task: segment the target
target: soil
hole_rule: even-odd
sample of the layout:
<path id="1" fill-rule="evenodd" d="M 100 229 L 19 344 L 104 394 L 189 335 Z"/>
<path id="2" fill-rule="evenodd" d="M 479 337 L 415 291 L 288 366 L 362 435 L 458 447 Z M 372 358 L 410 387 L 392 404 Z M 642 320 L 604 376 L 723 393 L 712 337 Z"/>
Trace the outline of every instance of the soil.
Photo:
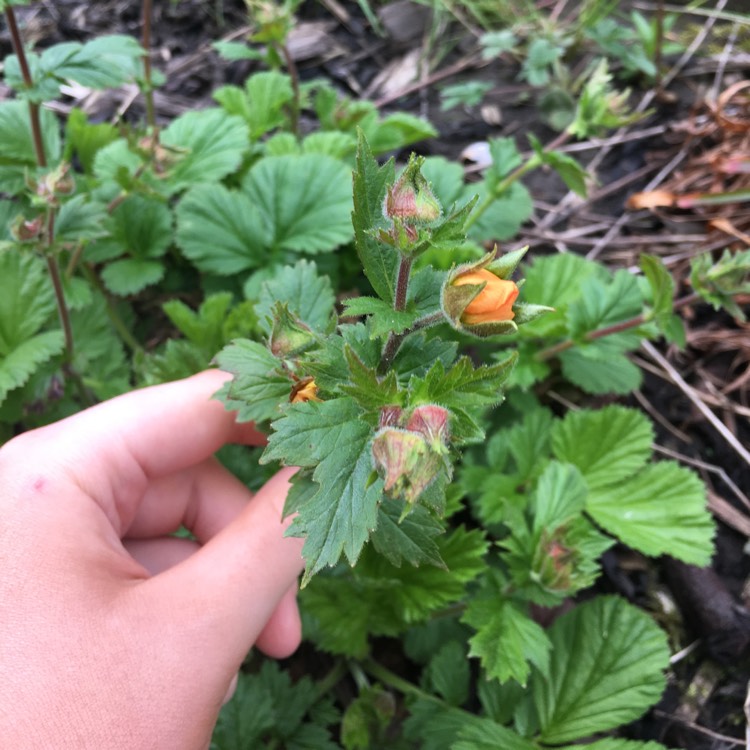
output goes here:
<path id="1" fill-rule="evenodd" d="M 723 750 L 746 744 L 743 707 L 748 688 L 750 633 L 750 505 L 744 497 L 750 487 L 749 463 L 695 405 L 698 400 L 712 410 L 726 431 L 744 445 L 750 445 L 750 326 L 702 304 L 684 309 L 688 346 L 682 353 L 660 345 L 655 356 L 646 349 L 635 358 L 645 371 L 644 387 L 626 401 L 645 410 L 655 422 L 658 448 L 696 468 L 706 482 L 718 524 L 717 552 L 711 569 L 699 570 L 666 559 L 655 564 L 619 547 L 606 554 L 602 586 L 662 612 L 665 627 L 683 632 L 680 640 L 692 647 L 675 661 L 669 688 L 659 706 L 625 732 L 629 738 L 658 740 L 669 746 L 699 750 Z M 682 192 L 749 187 L 750 175 L 728 176 L 716 171 L 717 157 L 747 153 L 750 123 L 733 130 L 719 127 L 722 114 L 747 119 L 750 106 L 739 94 L 718 107 L 718 96 L 750 73 L 746 26 L 716 23 L 683 14 L 677 28 L 686 44 L 704 35 L 696 51 L 664 60 L 668 80 L 662 92 L 634 80 L 630 104 L 648 112 L 644 119 L 598 140 L 563 146 L 588 165 L 595 184 L 588 200 L 573 197 L 556 176 L 538 171 L 524 181 L 535 200 L 535 215 L 511 247 L 530 244 L 535 254 L 563 251 L 582 253 L 618 267 L 633 267 L 643 251 L 661 256 L 679 280 L 687 278 L 689 258 L 705 250 L 746 249 L 750 243 L 750 212 L 745 204 L 686 210 L 667 208 L 631 210 L 626 200 L 635 192 L 659 188 Z M 450 23 L 434 20 L 427 7 L 400 0 L 379 10 L 382 36 L 375 33 L 357 2 L 304 2 L 297 15 L 301 23 L 291 46 L 302 81 L 324 76 L 348 96 L 371 98 L 388 109 L 424 115 L 439 129 L 440 137 L 414 146 L 417 151 L 465 161 L 469 174 L 482 167 L 463 157 L 478 153 L 471 145 L 491 137 L 514 136 L 524 149 L 528 131 L 547 144 L 559 135 L 540 121 L 537 93 L 518 78 L 519 65 L 511 60 L 484 62 L 476 53 L 477 22 L 464 15 Z M 154 3 L 152 41 L 154 65 L 166 74 L 167 83 L 156 93 L 157 118 L 164 123 L 186 110 L 212 106 L 210 92 L 223 83 L 242 83 L 257 63 L 222 61 L 210 46 L 217 39 L 244 39 L 248 23 L 245 5 L 237 0 L 174 0 Z M 104 33 L 141 34 L 141 5 L 118 0 L 93 3 L 61 0 L 16 8 L 25 38 L 41 48 L 60 41 L 85 40 Z M 62 106 L 82 105 L 95 120 L 110 120 L 118 111 L 130 121 L 143 119 L 143 101 L 126 88 L 78 100 L 71 96 Z M 439 86 L 478 80 L 492 84 L 480 105 L 440 111 Z M 414 73 L 413 49 L 430 50 L 426 40 L 435 28 L 443 57 L 415 83 L 403 74 Z M 320 655 L 303 648 L 290 665 L 294 672 L 318 672 Z M 11 53 L 7 29 L 0 26 L 0 55 Z M 670 366 L 687 382 L 687 388 L 675 383 Z M 588 60 L 584 55 L 572 67 L 579 72 Z M 567 6 L 547 2 L 545 13 Z M 709 222 L 725 219 L 724 232 Z M 409 667 L 397 663 L 389 665 L 398 672 Z M 575 398 L 552 390 L 553 398 Z"/>

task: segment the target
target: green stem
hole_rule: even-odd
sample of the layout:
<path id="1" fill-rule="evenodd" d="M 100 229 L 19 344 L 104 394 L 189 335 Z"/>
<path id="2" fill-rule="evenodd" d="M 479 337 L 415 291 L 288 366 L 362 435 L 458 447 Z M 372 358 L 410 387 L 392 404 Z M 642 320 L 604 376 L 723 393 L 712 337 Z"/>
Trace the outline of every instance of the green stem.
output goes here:
<path id="1" fill-rule="evenodd" d="M 519 167 L 497 183 L 493 190 L 485 198 L 470 214 L 464 226 L 465 232 L 478 221 L 481 217 L 497 199 L 503 195 L 512 185 L 515 182 L 527 173 L 541 165 L 541 159 L 536 155 L 529 157 L 527 162 Z"/>
<path id="2" fill-rule="evenodd" d="M 151 47 L 152 9 L 152 0 L 143 0 L 142 9 L 142 45 L 145 51 L 143 58 L 144 74 L 144 90 L 146 109 L 146 120 L 149 127 L 154 129 L 155 125 L 155 113 L 152 78 Z"/>
<path id="3" fill-rule="evenodd" d="M 87 264 L 82 264 L 83 271 L 89 281 L 102 295 L 105 301 L 108 316 L 113 326 L 123 341 L 133 353 L 140 353 L 144 349 L 125 324 L 118 312 L 109 294 L 98 276 L 92 267 Z"/>
<path id="4" fill-rule="evenodd" d="M 362 668 L 373 677 L 382 683 L 400 692 L 405 695 L 434 702 L 443 703 L 441 699 L 421 689 L 412 683 L 402 678 L 377 662 L 373 658 L 369 658 L 361 663 Z"/>
<path id="5" fill-rule="evenodd" d="M 584 337 L 584 342 L 590 342 L 607 336 L 616 334 L 639 326 L 650 321 L 642 314 L 633 318 L 589 332 Z M 534 359 L 539 362 L 546 361 L 573 347 L 577 342 L 571 338 L 563 341 L 537 352 Z M 675 301 L 672 309 L 675 311 L 698 301 L 701 296 L 696 293 L 692 293 Z"/>

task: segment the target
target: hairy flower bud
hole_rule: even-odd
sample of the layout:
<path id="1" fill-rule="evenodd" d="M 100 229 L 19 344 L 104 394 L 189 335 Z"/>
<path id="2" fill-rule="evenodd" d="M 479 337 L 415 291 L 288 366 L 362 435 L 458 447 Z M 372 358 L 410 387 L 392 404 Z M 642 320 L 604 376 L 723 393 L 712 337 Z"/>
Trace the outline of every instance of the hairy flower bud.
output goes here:
<path id="1" fill-rule="evenodd" d="M 277 302 L 272 309 L 273 320 L 271 333 L 269 339 L 269 347 L 274 355 L 281 358 L 300 353 L 315 343 L 315 336 L 309 327 L 290 313 L 286 304 Z"/>
<path id="2" fill-rule="evenodd" d="M 393 427 L 381 429 L 373 441 L 372 452 L 375 465 L 384 478 L 384 490 L 393 497 L 403 497 L 408 503 L 414 503 L 418 498 L 438 476 L 443 469 L 444 462 L 441 455 L 433 450 L 421 434 Z"/>
<path id="3" fill-rule="evenodd" d="M 384 216 L 389 219 L 399 219 L 404 225 L 416 225 L 428 223 L 439 218 L 443 209 L 433 193 L 428 182 L 421 173 L 420 168 L 425 158 L 412 155 L 407 166 L 395 184 L 387 189 L 383 207 Z"/>
<path id="4" fill-rule="evenodd" d="M 414 409 L 406 425 L 407 430 L 421 434 L 426 440 L 432 449 L 438 452 L 445 452 L 448 436 L 448 412 L 445 408 L 432 404 L 427 404 Z"/>

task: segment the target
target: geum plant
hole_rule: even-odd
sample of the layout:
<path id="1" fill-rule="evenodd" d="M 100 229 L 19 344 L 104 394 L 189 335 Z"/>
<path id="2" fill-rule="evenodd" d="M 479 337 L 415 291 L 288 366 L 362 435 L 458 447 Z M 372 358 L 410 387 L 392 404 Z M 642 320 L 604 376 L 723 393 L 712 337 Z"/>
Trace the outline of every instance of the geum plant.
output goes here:
<path id="1" fill-rule="evenodd" d="M 265 329 L 264 341 L 237 340 L 217 355 L 218 364 L 235 375 L 219 395 L 241 418 L 270 426 L 270 437 L 262 461 L 298 467 L 284 512 L 294 517 L 288 533 L 305 537 L 302 602 L 306 633 L 321 649 L 347 658 L 361 692 L 343 717 L 341 740 L 346 748 L 376 747 L 388 733 L 395 711 L 377 682 L 404 694 L 410 702 L 401 741 L 432 749 L 506 748 L 525 750 L 589 739 L 638 717 L 662 695 L 669 656 L 667 637 L 648 615 L 617 596 L 590 597 L 543 629 L 533 615 L 589 588 L 599 575 L 599 556 L 619 539 L 648 555 L 667 554 L 702 565 L 711 557 L 713 528 L 699 479 L 673 462 L 651 462 L 653 430 L 641 412 L 615 405 L 556 416 L 520 385 L 547 376 L 553 358 L 594 347 L 589 385 L 606 378 L 605 358 L 615 359 L 644 336 L 672 326 L 673 299 L 661 265 L 643 262 L 657 292 L 580 259 L 556 268 L 552 257 L 527 268 L 533 287 L 511 280 L 525 252 L 495 253 L 439 270 L 424 261 L 464 250 L 475 200 L 444 212 L 423 172 L 424 160 L 414 156 L 397 179 L 392 161 L 379 166 L 362 138 L 356 157 L 353 222 L 359 258 L 375 295 L 344 299 L 338 316 L 332 287 L 307 260 L 282 270 L 264 284 L 256 310 Z M 272 736 L 292 746 L 331 720 L 329 703 L 318 720 L 311 686 L 300 684 L 298 700 L 306 706 L 290 724 L 270 708 L 254 741 Z M 372 636 L 402 636 L 406 656 L 422 669 L 418 686 L 382 666 L 372 650 Z M 269 665 L 251 679 L 220 725 L 217 737 L 233 736 L 230 716 L 251 710 L 260 695 L 279 696 L 278 675 Z M 659 749 L 662 745 L 607 738 L 585 746 L 600 750 Z M 614 348 L 598 351 L 606 335 L 587 336 L 613 320 Z M 458 349 L 472 341 L 471 352 L 497 362 L 481 365 Z M 499 422 L 492 412 L 512 384 Z M 468 657 L 478 657 L 480 670 L 470 670 Z M 490 340 L 501 341 L 502 350 L 487 350 Z M 518 347 L 528 362 L 517 367 Z M 641 314 L 627 320 L 637 302 Z"/>

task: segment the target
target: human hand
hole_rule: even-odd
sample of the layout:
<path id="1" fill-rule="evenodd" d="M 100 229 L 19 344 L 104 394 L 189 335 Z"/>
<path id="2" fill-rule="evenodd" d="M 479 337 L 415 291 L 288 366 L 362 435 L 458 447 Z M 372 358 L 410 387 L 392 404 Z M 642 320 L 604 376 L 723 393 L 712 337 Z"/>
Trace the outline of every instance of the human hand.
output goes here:
<path id="1" fill-rule="evenodd" d="M 296 578 L 303 567 L 301 539 L 283 538 L 281 513 L 291 471 L 280 471 L 254 496 L 211 456 L 227 441 L 259 446 L 265 439 L 249 425 L 238 425 L 218 401 L 209 400 L 228 376 L 213 370 L 182 381 L 133 392 L 7 442 L 0 450 L 0 732 L 3 747 L 190 750 L 207 746 L 222 703 L 248 650 L 254 644 L 276 658 L 290 654 L 300 642 L 300 625 L 296 602 Z M 168 536 L 183 525 L 190 529 L 200 544 Z"/>

